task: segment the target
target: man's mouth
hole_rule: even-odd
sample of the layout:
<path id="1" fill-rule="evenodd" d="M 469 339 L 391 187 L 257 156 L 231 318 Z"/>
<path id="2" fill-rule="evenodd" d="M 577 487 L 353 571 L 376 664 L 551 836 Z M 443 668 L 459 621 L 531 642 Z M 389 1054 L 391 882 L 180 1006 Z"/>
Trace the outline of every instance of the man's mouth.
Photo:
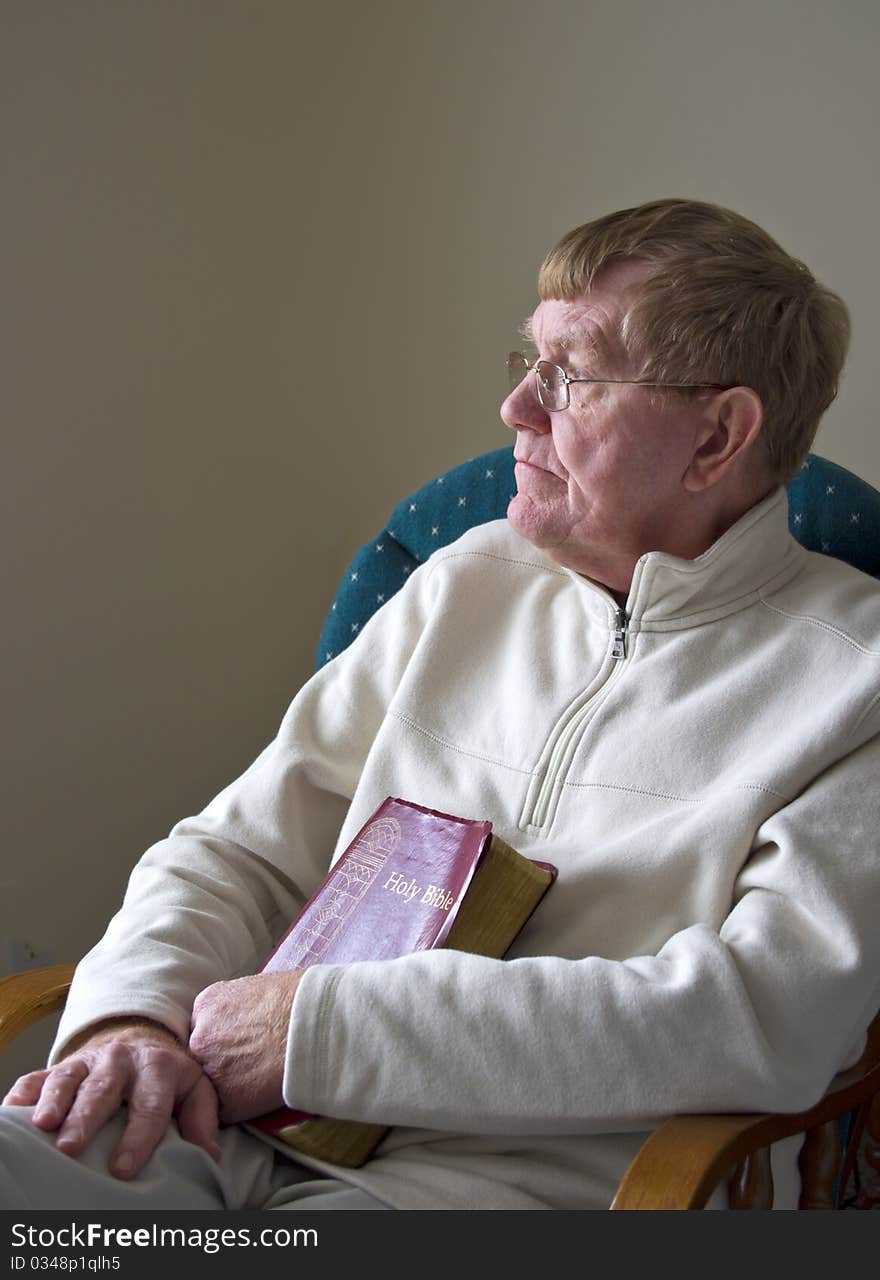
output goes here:
<path id="1" fill-rule="evenodd" d="M 515 457 L 515 465 L 521 467 L 525 467 L 559 478 L 555 472 L 531 459 L 519 458 Z"/>

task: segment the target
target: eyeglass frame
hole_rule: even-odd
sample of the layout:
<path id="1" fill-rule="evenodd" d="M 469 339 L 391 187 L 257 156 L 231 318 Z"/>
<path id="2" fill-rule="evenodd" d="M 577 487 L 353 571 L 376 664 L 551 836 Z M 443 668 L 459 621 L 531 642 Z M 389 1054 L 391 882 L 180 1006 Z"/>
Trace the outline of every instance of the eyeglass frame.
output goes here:
<path id="1" fill-rule="evenodd" d="M 565 405 L 551 407 L 546 404 L 541 393 L 541 380 L 539 375 L 536 388 L 538 400 L 542 407 L 549 412 L 560 412 L 568 408 L 571 402 L 569 388 L 570 384 L 578 382 L 597 384 L 630 385 L 640 385 L 671 389 L 689 389 L 728 390 L 739 384 L 722 384 L 712 383 L 690 384 L 675 384 L 643 380 L 572 377 L 560 366 L 551 361 L 538 359 L 531 365 L 523 352 L 510 351 L 507 358 L 508 373 L 512 372 L 510 362 L 513 357 L 523 360 L 525 371 L 516 384 L 510 387 L 510 394 L 523 382 L 529 371 L 538 372 L 538 365 L 546 365 L 558 371 L 562 378 L 565 391 Z"/>

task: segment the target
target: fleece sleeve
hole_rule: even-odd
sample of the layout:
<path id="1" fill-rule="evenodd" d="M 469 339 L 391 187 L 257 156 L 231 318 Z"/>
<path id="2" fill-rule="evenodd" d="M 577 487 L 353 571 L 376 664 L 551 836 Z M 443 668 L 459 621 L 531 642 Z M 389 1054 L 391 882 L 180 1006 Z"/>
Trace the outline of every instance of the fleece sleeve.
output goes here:
<path id="1" fill-rule="evenodd" d="M 638 1127 L 670 1113 L 802 1109 L 812 1104 L 860 1043 L 880 1000 L 880 932 L 877 928 L 880 743 L 876 726 L 871 736 L 766 822 L 734 888 L 733 907 L 720 930 L 697 924 L 673 935 L 658 953 L 619 961 L 538 957 L 503 962 L 440 950 L 389 961 L 310 969 L 298 987 L 290 1024 L 284 1093 L 289 1105 L 344 1118 L 488 1134 L 574 1133 Z"/>
<path id="2" fill-rule="evenodd" d="M 67 1042 L 86 1026 L 109 1017 L 134 1015 L 154 1019 L 186 1039 L 194 996 L 210 983 L 256 971 L 274 944 L 325 875 L 367 755 L 387 705 L 429 615 L 433 580 L 427 564 L 375 615 L 352 646 L 312 678 L 294 699 L 275 738 L 245 773 L 216 797 L 200 815 L 178 823 L 168 837 L 148 850 L 133 870 L 122 905 L 103 938 L 79 964 L 49 1061 L 56 1061 Z"/>

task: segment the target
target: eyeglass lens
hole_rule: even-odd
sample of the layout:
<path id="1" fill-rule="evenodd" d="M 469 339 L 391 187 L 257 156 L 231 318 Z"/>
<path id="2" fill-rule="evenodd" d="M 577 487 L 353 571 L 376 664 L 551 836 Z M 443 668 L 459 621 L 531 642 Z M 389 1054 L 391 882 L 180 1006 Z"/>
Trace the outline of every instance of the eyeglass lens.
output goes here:
<path id="1" fill-rule="evenodd" d="M 567 387 L 562 369 L 555 364 L 545 361 L 538 361 L 536 368 L 536 374 L 539 400 L 544 407 L 553 410 L 565 408 L 568 402 Z"/>
<path id="2" fill-rule="evenodd" d="M 534 366 L 536 374 L 536 387 L 539 401 L 547 409 L 554 410 L 566 408 L 568 402 L 567 387 L 562 368 L 548 361 L 540 360 Z M 521 353 L 513 352 L 507 356 L 510 391 L 514 391 L 532 367 Z"/>

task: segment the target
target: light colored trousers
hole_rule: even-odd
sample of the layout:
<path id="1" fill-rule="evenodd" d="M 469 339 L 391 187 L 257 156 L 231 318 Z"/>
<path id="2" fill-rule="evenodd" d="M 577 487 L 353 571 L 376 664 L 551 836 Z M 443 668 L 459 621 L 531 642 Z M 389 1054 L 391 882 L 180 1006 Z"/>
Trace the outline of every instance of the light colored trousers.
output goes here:
<path id="1" fill-rule="evenodd" d="M 237 1126 L 221 1129 L 218 1138 L 223 1154 L 220 1166 L 200 1148 L 183 1140 L 173 1124 L 141 1174 L 129 1183 L 112 1177 L 107 1170 L 108 1157 L 120 1137 L 123 1115 L 109 1122 L 81 1156 L 75 1159 L 56 1150 L 53 1137 L 31 1124 L 32 1107 L 0 1106 L 0 1209 L 33 1210 L 62 1209 L 142 1210 L 275 1209 L 282 1210 L 385 1209 L 390 1207 L 357 1188 L 299 1165 Z"/>
<path id="2" fill-rule="evenodd" d="M 115 1179 L 107 1171 L 108 1157 L 120 1136 L 122 1116 L 108 1123 L 81 1157 L 74 1159 L 56 1151 L 53 1137 L 33 1127 L 30 1119 L 33 1108 L 0 1106 L 0 1209 L 202 1210 L 211 1209 L 344 1210 L 393 1208 L 365 1192 L 338 1179 L 322 1176 L 280 1153 L 238 1126 L 221 1129 L 218 1136 L 223 1155 L 220 1166 L 200 1148 L 183 1140 L 173 1125 L 140 1175 L 129 1183 Z M 797 1208 L 799 1187 L 797 1160 L 802 1134 L 773 1145 L 771 1156 L 776 1209 Z M 727 1189 L 723 1183 L 711 1196 L 706 1209 L 728 1209 Z M 600 1195 L 594 1208 L 604 1208 L 607 1203 Z"/>

